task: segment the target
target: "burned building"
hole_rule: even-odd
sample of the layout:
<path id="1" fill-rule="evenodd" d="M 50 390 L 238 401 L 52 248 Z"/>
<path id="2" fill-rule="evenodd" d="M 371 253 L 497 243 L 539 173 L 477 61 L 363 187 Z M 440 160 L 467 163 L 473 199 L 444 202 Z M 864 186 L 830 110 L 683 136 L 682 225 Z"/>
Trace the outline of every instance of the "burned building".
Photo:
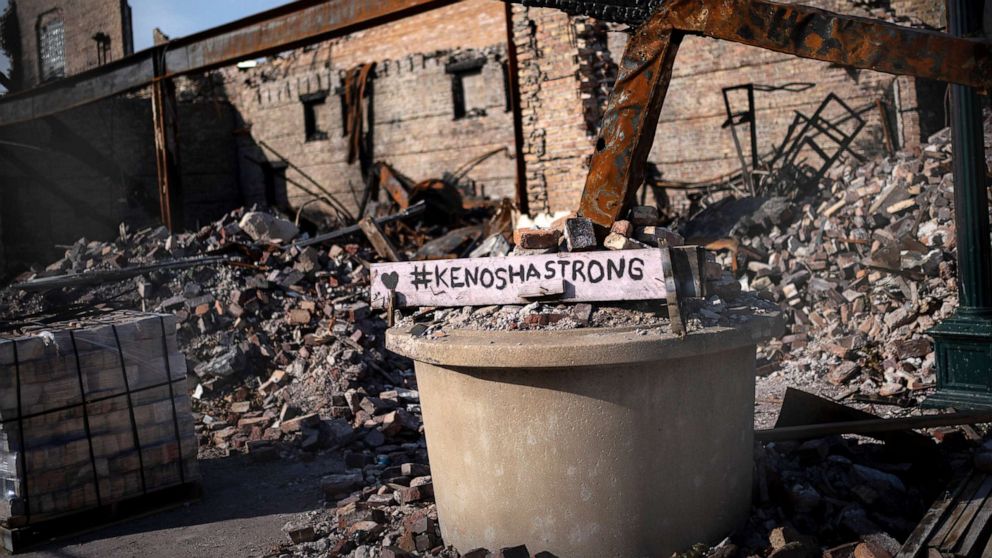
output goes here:
<path id="1" fill-rule="evenodd" d="M 857 138 L 856 152 L 872 153 L 885 148 L 885 122 L 893 137 L 893 149 L 911 149 L 946 123 L 942 101 L 946 85 L 868 71 L 852 70 L 739 44 L 689 35 L 681 46 L 649 161 L 657 166 L 663 179 L 679 182 L 706 181 L 740 169 L 732 135 L 723 125 L 727 118 L 722 89 L 750 83 L 763 90 L 755 95 L 754 109 L 759 152 L 766 156 L 782 142 L 797 113 L 812 115 L 830 92 L 837 95 L 868 122 Z M 521 54 L 521 80 L 526 142 L 528 208 L 533 212 L 573 210 L 583 187 L 598 121 L 628 37 L 617 26 L 606 26 L 591 19 L 571 17 L 555 10 L 514 7 L 514 39 Z M 858 16 L 870 16 L 922 27 L 941 26 L 942 8 L 938 3 L 922 0 L 877 3 L 854 0 L 824 0 L 802 3 Z M 735 112 L 748 109 L 746 97 L 730 97 Z"/>
<path id="2" fill-rule="evenodd" d="M 419 180 L 502 146 L 513 152 L 513 121 L 504 94 L 508 44 L 502 5 L 486 0 L 467 0 L 370 31 L 297 50 L 242 71 L 226 71 L 225 89 L 251 128 L 251 136 L 275 148 L 264 149 L 267 168 L 242 170 L 243 175 L 291 182 L 287 188 L 294 202 L 307 196 L 292 185 L 301 169 L 347 200 L 362 181 L 359 167 L 346 164 L 345 122 L 341 86 L 345 72 L 358 64 L 375 64 L 365 103 L 369 108 L 366 132 L 375 139 L 372 157 L 385 160 Z M 754 105 L 759 153 L 768 154 L 783 140 L 797 113 L 812 115 L 832 92 L 868 122 L 856 141 L 857 152 L 872 152 L 887 148 L 907 150 L 944 125 L 942 84 L 866 71 L 850 70 L 745 46 L 698 37 L 688 37 L 679 56 L 651 158 L 665 180 L 690 182 L 720 177 L 739 168 L 732 137 L 722 125 L 727 118 L 721 89 L 751 83 L 759 88 Z M 571 211 L 581 193 L 597 128 L 627 37 L 623 28 L 547 9 L 516 6 L 512 13 L 512 39 L 520 60 L 519 76 L 526 175 L 520 193 L 530 213 Z M 850 0 L 829 0 L 812 4 L 843 13 L 879 17 L 909 25 L 937 27 L 942 24 L 942 9 L 924 0 L 871 4 Z M 514 197 L 514 162 L 495 156 L 473 171 L 471 178 L 489 195 Z M 459 95 L 460 87 L 468 93 L 468 107 Z M 731 98 L 738 111 L 743 99 Z M 837 117 L 838 105 L 827 106 Z"/>
<path id="3" fill-rule="evenodd" d="M 314 198 L 314 191 L 328 192 L 352 211 L 359 206 L 370 163 L 384 161 L 417 182 L 464 169 L 460 186 L 469 194 L 512 198 L 529 214 L 574 210 L 585 179 L 599 124 L 627 37 L 624 27 L 549 9 L 507 5 L 491 0 L 451 2 L 365 30 L 178 81 L 181 194 L 188 228 L 213 219 L 239 204 L 263 203 L 319 217 L 330 209 Z M 739 157 L 727 121 L 723 89 L 753 83 L 756 150 L 764 156 L 778 148 L 798 115 L 812 115 L 831 92 L 867 123 L 851 147 L 856 153 L 912 148 L 943 123 L 943 85 L 868 71 L 851 70 L 732 43 L 690 36 L 682 47 L 650 159 L 661 179 L 675 183 L 714 179 L 739 170 Z M 0 175 L 6 184 L 2 218 L 9 260 L 27 263 L 35 252 L 80 236 L 107 237 L 120 221 L 152 222 L 159 217 L 150 90 L 140 90 L 49 118 L 3 127 L 3 139 L 24 145 L 0 147 Z M 42 76 L 70 75 L 131 52 L 130 13 L 126 2 L 105 0 L 81 18 L 79 2 L 19 2 L 14 9 L 21 32 L 21 64 L 14 64 L 28 86 L 40 83 Z M 909 25 L 940 26 L 942 14 L 929 1 L 874 2 L 823 0 L 814 4 L 844 13 L 880 17 Z M 58 194 L 48 201 L 62 210 L 41 209 L 34 192 L 57 192 L 70 179 L 84 200 L 102 200 L 81 216 Z M 346 84 L 361 81 L 361 99 L 349 103 Z M 51 220 L 51 226 L 39 231 L 19 224 Z M 748 108 L 739 96 L 730 98 L 735 112 Z M 513 95 L 519 95 L 519 114 L 512 110 Z M 684 203 L 684 196 L 672 192 L 673 204 Z"/>
<path id="4" fill-rule="evenodd" d="M 131 9 L 126 0 L 10 0 L 5 26 L 14 44 L 9 45 L 12 70 L 10 91 L 29 88 L 79 73 L 124 57 L 133 53 Z"/>
<path id="5" fill-rule="evenodd" d="M 987 179 L 992 179 L 992 116 L 979 93 L 992 90 L 992 43 L 979 36 L 983 12 L 973 0 L 948 0 L 948 34 L 893 24 L 940 26 L 941 14 L 920 2 L 823 0 L 829 10 L 773 0 L 301 0 L 183 38 L 157 33 L 153 49 L 0 98 L 0 241 L 18 273 L 0 292 L 0 542 L 9 550 L 137 514 L 184 506 L 129 528 L 70 543 L 79 556 L 106 556 L 125 546 L 148 556 L 197 547 L 204 555 L 517 557 L 580 556 L 985 556 L 992 551 L 992 432 L 980 425 L 992 419 L 992 266 Z M 947 88 L 952 123 L 921 141 L 941 120 Z"/>
<path id="6" fill-rule="evenodd" d="M 304 205 L 313 198 L 295 185 L 313 180 L 350 207 L 356 210 L 370 162 L 385 161 L 414 180 L 437 178 L 496 151 L 468 172 L 471 194 L 499 197 L 514 197 L 515 167 L 512 160 L 514 133 L 509 101 L 504 5 L 486 0 L 468 0 L 420 14 L 391 24 L 292 51 L 260 62 L 255 67 L 227 68 L 223 73 L 223 88 L 245 123 L 246 140 L 241 145 L 239 168 L 248 199 L 293 207 Z M 366 68 L 360 97 L 349 110 L 345 85 L 351 71 Z M 362 153 L 351 153 L 354 144 Z"/>

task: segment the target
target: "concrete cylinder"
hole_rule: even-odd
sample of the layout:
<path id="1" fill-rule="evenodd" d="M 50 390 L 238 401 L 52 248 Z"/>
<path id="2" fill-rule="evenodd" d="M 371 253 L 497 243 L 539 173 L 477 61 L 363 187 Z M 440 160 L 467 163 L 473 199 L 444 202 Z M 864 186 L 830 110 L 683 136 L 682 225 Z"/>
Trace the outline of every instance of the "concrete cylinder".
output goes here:
<path id="1" fill-rule="evenodd" d="M 664 333 L 623 330 L 586 330 L 519 332 L 450 331 L 441 338 L 415 337 L 404 331 L 389 331 L 387 348 L 414 359 L 441 530 L 446 543 L 463 552 L 478 547 L 493 549 L 524 544 L 533 552 L 547 550 L 561 557 L 666 556 L 700 542 L 717 542 L 743 523 L 749 512 L 752 482 L 755 345 L 779 326 L 774 320 L 756 319 L 739 328 L 709 328 L 680 339 Z"/>

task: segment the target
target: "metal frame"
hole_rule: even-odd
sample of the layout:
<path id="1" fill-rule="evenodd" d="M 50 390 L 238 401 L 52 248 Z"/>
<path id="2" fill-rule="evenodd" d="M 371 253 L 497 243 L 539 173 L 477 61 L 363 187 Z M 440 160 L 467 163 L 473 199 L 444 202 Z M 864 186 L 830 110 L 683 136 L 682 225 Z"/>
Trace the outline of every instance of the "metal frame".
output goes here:
<path id="1" fill-rule="evenodd" d="M 183 211 L 183 200 L 179 160 L 178 127 L 178 107 L 175 87 L 172 79 L 163 77 L 166 72 L 164 56 L 155 60 L 154 69 L 156 77 L 152 85 L 152 109 L 154 128 L 154 141 L 156 161 L 158 190 L 162 223 L 172 231 L 181 230 L 184 224 Z"/>
<path id="2" fill-rule="evenodd" d="M 753 83 L 741 85 L 724 87 L 722 92 L 727 119 L 721 127 L 730 129 L 741 169 L 743 181 L 753 196 L 756 192 L 754 172 L 759 169 L 759 157 L 757 141 L 755 98 L 755 87 Z M 744 154 L 737 128 L 747 122 L 749 130 L 751 167 L 749 168 Z M 748 106 L 747 110 L 735 112 L 732 107 L 729 93 L 742 90 L 746 92 Z"/>
<path id="3" fill-rule="evenodd" d="M 799 186 L 804 187 L 815 186 L 845 151 L 858 160 L 863 158 L 850 148 L 854 140 L 865 126 L 866 122 L 856 110 L 851 107 L 834 93 L 829 93 L 811 117 L 797 112 L 781 145 L 777 148 L 769 166 L 787 173 L 784 177 Z M 812 151 L 823 161 L 818 167 L 801 164 L 800 158 L 803 154 Z M 834 121 L 827 119 L 823 114 L 832 105 L 839 106 L 844 113 Z M 853 130 L 845 131 L 840 125 L 853 121 Z M 818 142 L 817 137 L 825 137 L 827 142 Z M 823 144 L 832 142 L 833 146 Z"/>
<path id="4" fill-rule="evenodd" d="M 950 82 L 986 90 L 992 88 L 992 43 L 985 40 L 956 37 L 942 33 L 905 27 L 864 18 L 842 15 L 800 5 L 787 5 L 765 0 L 666 0 L 662 7 L 636 29 L 629 41 L 620 66 L 620 74 L 610 98 L 580 204 L 579 214 L 589 218 L 601 228 L 608 229 L 630 205 L 640 184 L 671 77 L 671 72 L 681 38 L 687 34 L 698 34 L 845 66 Z"/>

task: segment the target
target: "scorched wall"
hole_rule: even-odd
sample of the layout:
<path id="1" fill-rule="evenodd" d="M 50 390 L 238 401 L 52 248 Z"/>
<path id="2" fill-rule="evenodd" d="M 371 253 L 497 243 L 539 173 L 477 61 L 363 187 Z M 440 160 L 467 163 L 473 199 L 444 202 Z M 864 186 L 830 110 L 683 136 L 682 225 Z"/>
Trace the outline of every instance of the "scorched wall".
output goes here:
<path id="1" fill-rule="evenodd" d="M 897 149 L 918 147 L 921 138 L 944 126 L 942 108 L 943 86 L 869 71 L 857 71 L 727 42 L 688 36 L 682 44 L 649 161 L 659 166 L 663 179 L 690 182 L 711 179 L 740 169 L 731 133 L 721 126 L 726 118 L 721 88 L 750 83 L 776 88 L 790 84 L 808 86 L 803 92 L 758 92 L 756 98 L 758 151 L 766 154 L 781 142 L 797 111 L 810 116 L 827 94 L 833 92 L 859 112 L 869 122 L 856 143 L 856 152 L 875 152 L 883 147 L 881 117 L 874 101 L 881 99 L 889 115 Z M 520 54 L 528 196 L 532 210 L 567 211 L 577 208 L 595 139 L 606 92 L 616 75 L 609 67 L 621 59 L 627 36 L 618 29 L 604 27 L 585 17 L 569 17 L 551 9 L 514 7 L 514 41 Z M 920 21 L 903 15 L 923 18 L 932 23 L 941 18 L 933 0 L 868 1 L 864 0 L 803 0 L 807 4 L 834 11 L 920 25 Z M 742 127 L 747 155 L 747 127 Z M 747 108 L 738 102 L 734 110 Z"/>
<path id="2" fill-rule="evenodd" d="M 148 98 L 130 97 L 107 100 L 37 121 L 0 128 L 0 186 L 0 237 L 10 272 L 21 266 L 58 258 L 66 246 L 82 237 L 107 240 L 116 235 L 122 222 L 133 228 L 160 225 L 151 108 Z M 179 103 L 179 131 L 186 226 L 191 229 L 212 220 L 241 203 L 237 180 L 235 146 L 232 133 L 236 118 L 230 106 L 222 103 L 202 104 Z"/>
<path id="3" fill-rule="evenodd" d="M 414 180 L 437 178 L 486 153 L 503 148 L 506 152 L 489 159 L 468 173 L 479 194 L 513 197 L 515 180 L 513 120 L 508 104 L 504 70 L 506 34 L 503 3 L 491 0 L 467 0 L 460 3 L 307 48 L 298 49 L 249 69 L 225 70 L 226 91 L 240 114 L 252 141 L 242 151 L 242 179 L 249 185 L 249 200 L 264 201 L 265 173 L 285 174 L 286 196 L 291 207 L 301 207 L 313 198 L 294 183 L 313 190 L 315 181 L 354 211 L 364 187 L 359 163 L 348 164 L 342 95 L 343 73 L 361 63 L 375 63 L 366 100 L 366 131 L 371 131 L 371 160 L 386 162 Z M 457 119 L 452 82 L 461 79 L 466 115 Z M 453 64 L 470 66 L 468 71 L 452 73 Z M 317 130 L 307 130 L 308 109 Z M 307 206 L 308 212 L 320 208 L 321 204 Z"/>

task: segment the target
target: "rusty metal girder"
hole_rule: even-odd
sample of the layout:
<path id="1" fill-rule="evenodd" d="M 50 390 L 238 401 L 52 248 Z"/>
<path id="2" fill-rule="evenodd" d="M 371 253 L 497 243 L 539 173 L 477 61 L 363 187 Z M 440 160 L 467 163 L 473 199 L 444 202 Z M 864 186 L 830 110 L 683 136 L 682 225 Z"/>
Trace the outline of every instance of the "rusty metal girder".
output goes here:
<path id="1" fill-rule="evenodd" d="M 950 82 L 982 89 L 992 89 L 992 43 L 983 39 L 963 39 L 941 32 L 912 28 L 860 17 L 844 15 L 797 4 L 782 4 L 766 0 L 668 0 L 658 14 L 676 29 L 802 57 L 834 63 L 849 67 Z"/>
<path id="2" fill-rule="evenodd" d="M 942 33 L 905 27 L 864 18 L 836 14 L 807 6 L 781 4 L 767 0 L 666 0 L 662 7 L 637 29 L 631 37 L 621 63 L 620 74 L 609 101 L 580 204 L 579 214 L 588 217 L 601 228 L 608 228 L 628 207 L 640 185 L 669 83 L 679 41 L 684 34 L 697 34 L 851 67 L 951 82 L 987 90 L 992 88 L 992 43 L 982 39 L 962 39 Z"/>
<path id="3" fill-rule="evenodd" d="M 170 78 L 159 78 L 152 85 L 152 101 L 157 178 L 157 182 L 162 223 L 172 232 L 182 231 L 184 225 L 183 214 L 183 201 L 181 179 L 181 172 L 179 164 L 178 127 L 178 119 L 175 86 Z"/>
<path id="4" fill-rule="evenodd" d="M 659 117 L 671 78 L 673 66 L 683 35 L 675 31 L 661 18 L 653 18 L 643 25 L 630 37 L 619 68 L 619 73 L 605 113 L 600 137 L 597 141 L 579 210 L 579 214 L 604 227 L 609 227 L 632 199 L 642 179 L 646 160 L 653 143 Z"/>
<path id="5" fill-rule="evenodd" d="M 347 34 L 393 20 L 454 3 L 459 0 L 301 0 L 250 17 L 150 48 L 109 64 L 35 88 L 0 98 L 0 127 L 50 115 L 150 85 L 155 78 L 155 61 L 163 59 L 169 77 L 199 72 Z"/>

